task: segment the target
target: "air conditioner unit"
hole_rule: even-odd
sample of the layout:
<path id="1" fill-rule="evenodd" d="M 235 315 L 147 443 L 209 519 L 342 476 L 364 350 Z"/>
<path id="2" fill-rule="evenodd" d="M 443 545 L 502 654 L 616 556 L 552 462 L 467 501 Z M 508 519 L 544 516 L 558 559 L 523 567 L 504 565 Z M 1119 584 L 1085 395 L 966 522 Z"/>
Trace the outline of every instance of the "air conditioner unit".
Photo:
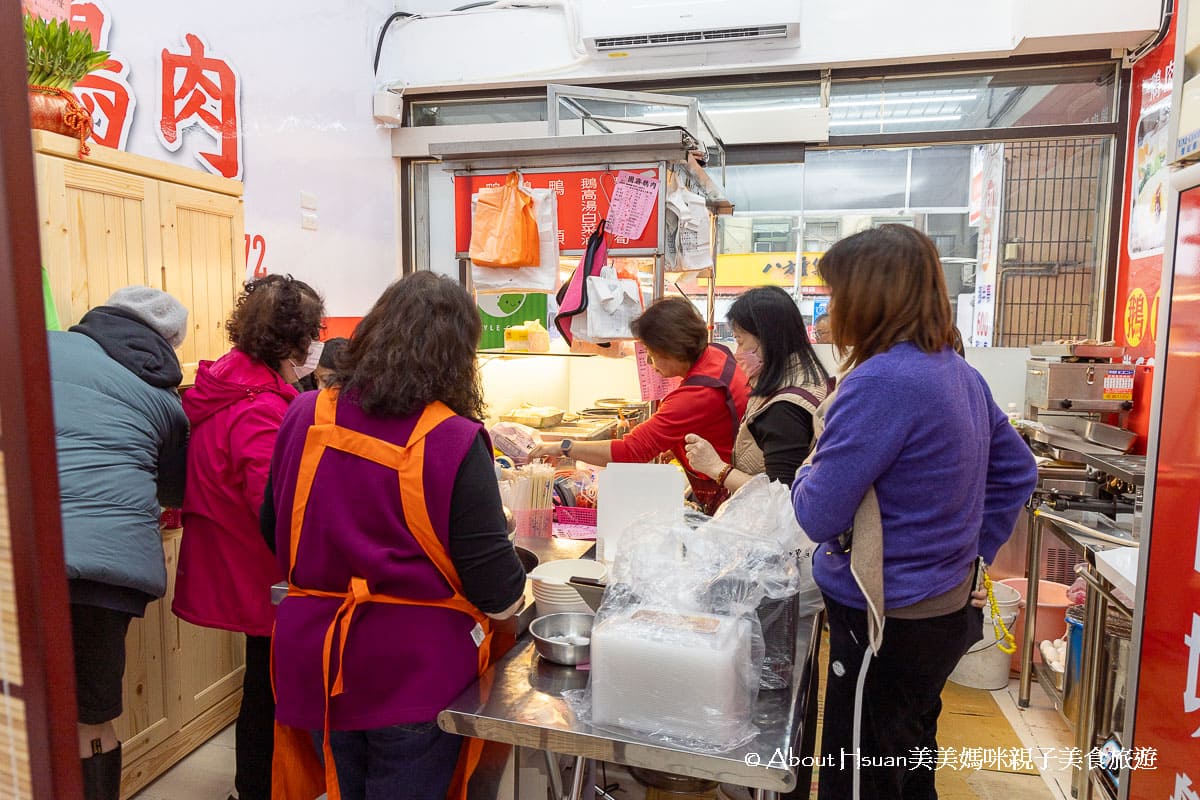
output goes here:
<path id="1" fill-rule="evenodd" d="M 608 54 L 648 48 L 743 45 L 760 42 L 764 47 L 799 46 L 800 0 L 578 0 L 579 33 L 587 49 L 594 54 Z"/>

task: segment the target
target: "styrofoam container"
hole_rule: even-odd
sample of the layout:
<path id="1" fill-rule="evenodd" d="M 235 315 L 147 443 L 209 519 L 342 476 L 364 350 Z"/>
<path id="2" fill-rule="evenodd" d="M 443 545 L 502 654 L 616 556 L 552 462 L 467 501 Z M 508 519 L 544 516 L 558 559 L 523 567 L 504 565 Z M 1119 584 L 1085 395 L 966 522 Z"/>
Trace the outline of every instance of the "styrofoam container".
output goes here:
<path id="1" fill-rule="evenodd" d="M 747 619 L 696 613 L 681 614 L 665 610 L 633 608 L 605 619 L 593 628 L 591 644 L 593 723 L 721 744 L 739 738 L 749 722 L 759 675 L 751 666 L 751 628 Z"/>

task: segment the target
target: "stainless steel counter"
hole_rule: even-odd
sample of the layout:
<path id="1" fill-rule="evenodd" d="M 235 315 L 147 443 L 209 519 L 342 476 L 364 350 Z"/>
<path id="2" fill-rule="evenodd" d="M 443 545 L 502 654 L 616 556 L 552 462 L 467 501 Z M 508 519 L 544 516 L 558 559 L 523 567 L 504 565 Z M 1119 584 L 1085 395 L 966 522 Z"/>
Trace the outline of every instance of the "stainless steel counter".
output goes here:
<path id="1" fill-rule="evenodd" d="M 586 687 L 589 672 L 546 662 L 537 655 L 531 639 L 524 636 L 496 665 L 438 716 L 439 725 L 446 731 L 511 745 L 736 784 L 773 792 L 787 792 L 796 786 L 798 773 L 807 778 L 812 769 L 787 765 L 789 754 L 802 758 L 811 753 L 815 731 L 816 679 L 814 668 L 820 640 L 819 617 L 810 617 L 799 621 L 797 661 L 791 689 L 760 692 L 753 719 L 761 732 L 749 745 L 728 753 L 713 756 L 644 739 L 633 732 L 619 733 L 598 729 L 578 720 L 561 695 L 565 690 Z"/>
<path id="2" fill-rule="evenodd" d="M 1133 611 L 1111 595 L 1112 585 L 1097 567 L 1097 555 L 1114 549 L 1127 549 L 1136 543 L 1131 533 L 1103 515 L 1082 511 L 1059 511 L 1051 513 L 1041 509 L 1032 509 L 1028 547 L 1028 578 L 1026 596 L 1026 609 L 1037 609 L 1041 542 L 1044 535 L 1050 534 L 1065 544 L 1084 561 L 1076 566 L 1076 571 L 1089 585 L 1086 602 L 1080 668 L 1079 713 L 1074 725 L 1075 747 L 1086 756 L 1097 743 L 1097 708 L 1101 699 L 1098 693 L 1100 656 L 1110 606 L 1128 617 Z M 1018 699 L 1019 707 L 1028 708 L 1033 674 L 1037 674 L 1039 683 L 1058 709 L 1062 710 L 1063 699 L 1046 666 L 1033 664 L 1033 649 L 1036 645 L 1032 611 L 1027 611 L 1022 652 Z M 1099 771 L 1085 761 L 1072 767 L 1072 795 L 1080 800 L 1090 800 L 1096 787 L 1100 786 L 1111 797 L 1103 783 L 1092 776 Z"/>

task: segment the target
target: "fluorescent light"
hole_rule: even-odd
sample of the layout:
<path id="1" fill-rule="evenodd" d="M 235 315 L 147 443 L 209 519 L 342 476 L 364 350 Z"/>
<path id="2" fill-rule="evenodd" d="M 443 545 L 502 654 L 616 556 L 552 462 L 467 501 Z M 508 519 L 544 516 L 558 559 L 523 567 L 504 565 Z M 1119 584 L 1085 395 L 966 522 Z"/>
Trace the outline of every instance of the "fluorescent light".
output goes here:
<path id="1" fill-rule="evenodd" d="M 849 107 L 864 107 L 884 105 L 893 105 L 927 103 L 945 103 L 974 101 L 978 98 L 976 93 L 971 94 L 924 96 L 914 96 L 883 98 L 876 100 L 831 101 L 830 105 L 834 108 Z"/>
<path id="2" fill-rule="evenodd" d="M 852 120 L 831 120 L 830 126 L 863 126 L 870 125 L 875 126 L 880 125 L 956 121 L 963 118 L 963 114 L 954 114 L 950 115 L 940 115 L 913 117 L 893 117 Z"/>

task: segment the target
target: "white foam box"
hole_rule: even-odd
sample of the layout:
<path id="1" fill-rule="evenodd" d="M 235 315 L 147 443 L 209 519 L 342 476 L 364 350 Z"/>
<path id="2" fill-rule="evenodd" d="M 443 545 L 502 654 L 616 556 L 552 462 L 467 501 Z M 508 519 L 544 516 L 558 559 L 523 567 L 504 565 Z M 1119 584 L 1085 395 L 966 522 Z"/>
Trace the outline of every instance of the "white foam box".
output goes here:
<path id="1" fill-rule="evenodd" d="M 697 739 L 718 744 L 739 738 L 752 713 L 753 697 L 758 678 L 751 661 L 751 627 L 747 620 L 715 615 L 639 608 L 605 619 L 593 629 L 591 643 L 591 683 L 594 723 L 685 739 Z"/>

